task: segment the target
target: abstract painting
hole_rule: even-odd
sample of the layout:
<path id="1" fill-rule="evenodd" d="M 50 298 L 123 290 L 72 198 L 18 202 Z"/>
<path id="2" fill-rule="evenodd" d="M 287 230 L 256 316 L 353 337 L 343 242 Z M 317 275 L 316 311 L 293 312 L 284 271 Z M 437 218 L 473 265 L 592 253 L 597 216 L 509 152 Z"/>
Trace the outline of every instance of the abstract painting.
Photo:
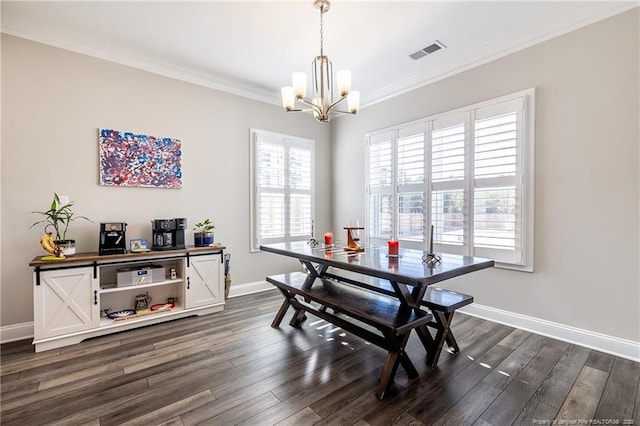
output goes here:
<path id="1" fill-rule="evenodd" d="M 100 185 L 113 186 L 176 188 L 182 188 L 181 152 L 181 141 L 177 139 L 106 129 L 99 129 Z"/>

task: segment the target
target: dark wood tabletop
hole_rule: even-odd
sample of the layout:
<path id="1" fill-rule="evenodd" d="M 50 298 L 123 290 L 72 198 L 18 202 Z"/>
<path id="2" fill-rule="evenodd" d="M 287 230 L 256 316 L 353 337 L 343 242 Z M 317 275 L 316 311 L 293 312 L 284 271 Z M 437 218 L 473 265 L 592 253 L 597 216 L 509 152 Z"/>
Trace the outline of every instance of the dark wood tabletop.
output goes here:
<path id="1" fill-rule="evenodd" d="M 387 247 L 374 245 L 364 245 L 364 252 L 352 253 L 345 250 L 346 243 L 337 242 L 328 248 L 323 245 L 312 246 L 305 241 L 292 242 L 261 245 L 260 250 L 295 258 L 305 262 L 310 262 L 355 272 L 413 286 L 428 286 L 447 279 L 494 266 L 494 261 L 489 259 L 450 254 L 438 253 L 441 260 L 434 266 L 430 266 L 422 260 L 425 251 L 405 248 L 400 248 L 398 257 L 389 257 L 387 253 Z"/>

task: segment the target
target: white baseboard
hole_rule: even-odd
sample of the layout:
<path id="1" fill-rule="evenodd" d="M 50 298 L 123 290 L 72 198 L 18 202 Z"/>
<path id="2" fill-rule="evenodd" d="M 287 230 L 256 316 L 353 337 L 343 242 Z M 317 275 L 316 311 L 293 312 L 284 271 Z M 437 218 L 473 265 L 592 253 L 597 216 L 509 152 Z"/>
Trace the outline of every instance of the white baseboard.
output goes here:
<path id="1" fill-rule="evenodd" d="M 640 342 L 628 340 L 545 320 L 498 309 L 474 303 L 458 310 L 460 312 L 538 334 L 603 352 L 635 361 L 640 361 Z"/>
<path id="2" fill-rule="evenodd" d="M 29 339 L 33 338 L 34 334 L 34 325 L 32 321 L 27 323 L 14 324 L 8 326 L 0 327 L 0 343 L 7 343 L 15 341 Z"/>
<path id="3" fill-rule="evenodd" d="M 234 285 L 234 284 L 231 285 L 229 291 L 229 298 L 251 294 L 271 290 L 275 290 L 274 286 L 263 280 L 264 281 L 259 281 L 253 282 Z"/>

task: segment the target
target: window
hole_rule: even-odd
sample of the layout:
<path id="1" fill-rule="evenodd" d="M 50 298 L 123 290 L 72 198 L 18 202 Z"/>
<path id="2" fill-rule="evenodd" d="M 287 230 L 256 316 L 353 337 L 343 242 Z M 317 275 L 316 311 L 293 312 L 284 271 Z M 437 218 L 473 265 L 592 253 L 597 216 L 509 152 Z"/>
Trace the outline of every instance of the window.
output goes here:
<path id="1" fill-rule="evenodd" d="M 368 208 L 366 228 L 368 239 L 376 244 L 390 238 L 398 238 L 403 246 L 424 249 L 433 225 L 434 251 L 492 258 L 499 266 L 533 271 L 533 146 L 534 89 L 529 90 L 367 135 L 367 186 Z"/>
<path id="2" fill-rule="evenodd" d="M 261 244 L 309 239 L 313 235 L 314 213 L 314 189 L 315 185 L 314 166 L 314 141 L 265 131 L 251 129 L 251 179 L 253 187 L 251 200 L 252 220 L 251 232 L 252 250 L 257 250 Z"/>

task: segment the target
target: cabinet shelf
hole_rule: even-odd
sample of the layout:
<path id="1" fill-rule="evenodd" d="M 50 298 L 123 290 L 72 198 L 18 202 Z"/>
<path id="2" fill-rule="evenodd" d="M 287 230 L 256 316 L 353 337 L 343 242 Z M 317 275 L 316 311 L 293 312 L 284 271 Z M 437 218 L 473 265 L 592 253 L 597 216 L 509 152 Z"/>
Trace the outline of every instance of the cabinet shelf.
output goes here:
<path id="1" fill-rule="evenodd" d="M 177 306 L 173 308 L 174 309 L 159 312 L 126 319 L 117 320 L 106 318 L 101 318 L 99 326 L 100 328 L 111 327 L 116 327 L 139 322 L 151 321 L 163 318 L 169 316 L 174 316 L 184 311 L 184 308 Z"/>
<path id="2" fill-rule="evenodd" d="M 100 293 L 102 294 L 120 292 L 125 291 L 129 291 L 144 288 L 148 288 L 167 285 L 183 283 L 184 280 L 181 276 L 176 279 L 172 280 L 167 280 L 144 284 L 130 285 L 132 286 L 117 287 L 115 283 L 104 284 L 101 286 Z"/>

